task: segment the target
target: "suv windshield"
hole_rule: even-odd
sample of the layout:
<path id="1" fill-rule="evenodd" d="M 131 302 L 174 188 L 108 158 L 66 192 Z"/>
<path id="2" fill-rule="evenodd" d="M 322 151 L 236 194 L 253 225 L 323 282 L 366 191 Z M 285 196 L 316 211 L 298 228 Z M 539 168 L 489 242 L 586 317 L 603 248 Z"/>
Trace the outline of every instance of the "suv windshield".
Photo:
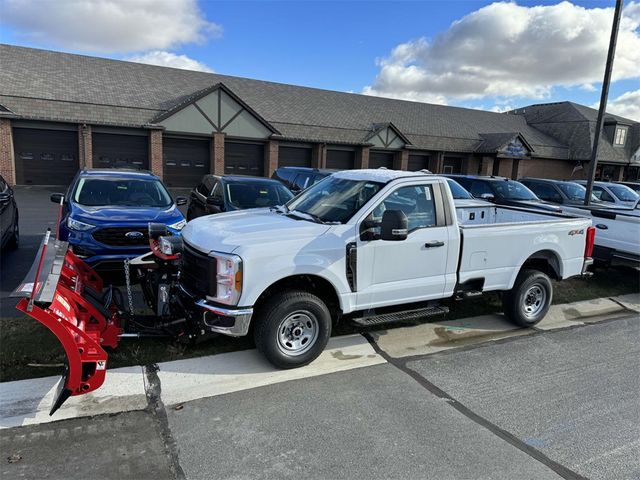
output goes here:
<path id="1" fill-rule="evenodd" d="M 173 201 L 163 184 L 158 179 L 141 179 L 98 177 L 84 177 L 79 180 L 72 198 L 76 203 L 86 206 L 117 206 L 140 207 L 154 207 L 165 208 L 172 205 Z"/>
<path id="2" fill-rule="evenodd" d="M 522 184 L 516 181 L 508 180 L 503 181 L 496 181 L 491 183 L 497 193 L 504 199 L 513 200 L 539 200 L 534 193 Z"/>
<path id="3" fill-rule="evenodd" d="M 293 194 L 283 186 L 277 183 L 271 182 L 257 182 L 233 182 L 226 185 L 228 200 L 234 206 L 240 209 L 250 209 L 255 208 L 270 207 L 284 204 L 293 198 Z"/>
<path id="4" fill-rule="evenodd" d="M 455 180 L 447 178 L 447 182 L 449 185 L 452 195 L 454 199 L 473 199 L 473 197 L 458 183 Z"/>
<path id="5" fill-rule="evenodd" d="M 329 176 L 301 193 L 287 204 L 288 210 L 310 215 L 324 222 L 334 222 L 345 223 L 377 193 L 385 185 L 377 182 L 353 180 Z"/>
<path id="6" fill-rule="evenodd" d="M 608 185 L 608 187 L 611 191 L 619 200 L 624 201 L 636 201 L 640 196 L 628 187 L 624 185 Z"/>

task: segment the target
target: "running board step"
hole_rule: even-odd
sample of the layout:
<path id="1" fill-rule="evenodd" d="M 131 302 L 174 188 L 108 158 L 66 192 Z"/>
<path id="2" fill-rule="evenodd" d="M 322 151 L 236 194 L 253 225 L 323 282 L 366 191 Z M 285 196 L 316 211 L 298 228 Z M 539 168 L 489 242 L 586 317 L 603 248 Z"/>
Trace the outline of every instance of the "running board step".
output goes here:
<path id="1" fill-rule="evenodd" d="M 368 326 L 389 323 L 415 320 L 433 316 L 445 314 L 449 312 L 449 308 L 444 306 L 433 306 L 424 308 L 389 313 L 385 313 L 377 315 L 368 315 L 361 317 L 353 318 L 352 321 L 361 326 Z"/>

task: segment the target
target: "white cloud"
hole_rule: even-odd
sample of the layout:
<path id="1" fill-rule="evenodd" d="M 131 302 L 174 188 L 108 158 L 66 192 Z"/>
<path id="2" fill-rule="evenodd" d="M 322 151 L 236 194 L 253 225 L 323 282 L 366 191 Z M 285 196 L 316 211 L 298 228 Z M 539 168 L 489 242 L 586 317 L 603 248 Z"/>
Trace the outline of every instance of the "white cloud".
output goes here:
<path id="1" fill-rule="evenodd" d="M 622 116 L 640 122 L 640 89 L 637 90 L 626 92 L 618 97 L 607 102 L 607 112 Z M 594 108 L 599 108 L 599 101 L 595 104 L 591 106 Z"/>
<path id="2" fill-rule="evenodd" d="M 213 70 L 203 63 L 193 59 L 185 55 L 180 55 L 165 51 L 157 50 L 138 55 L 126 58 L 126 60 L 134 62 L 182 69 L 199 71 L 213 73 Z"/>
<path id="3" fill-rule="evenodd" d="M 189 43 L 201 43 L 210 37 L 221 36 L 221 27 L 206 20 L 198 7 L 196 0 L 59 0 L 49 2 L 41 0 L 0 0 L 0 22 L 12 26 L 26 39 L 45 45 L 53 44 L 60 47 L 88 52 L 123 53 L 150 50 L 162 50 Z"/>
<path id="4" fill-rule="evenodd" d="M 527 7 L 505 2 L 494 3 L 471 13 L 452 24 L 448 30 L 436 36 L 432 41 L 422 38 L 398 45 L 387 58 L 377 60 L 380 70 L 373 84 L 364 88 L 362 93 L 398 98 L 432 101 L 439 103 L 456 100 L 469 100 L 487 97 L 502 98 L 544 98 L 549 96 L 555 86 L 578 87 L 589 90 L 591 84 L 602 80 L 614 9 L 584 8 L 565 1 L 556 5 Z M 640 77 L 640 2 L 630 2 L 624 10 L 619 33 L 613 80 Z"/>

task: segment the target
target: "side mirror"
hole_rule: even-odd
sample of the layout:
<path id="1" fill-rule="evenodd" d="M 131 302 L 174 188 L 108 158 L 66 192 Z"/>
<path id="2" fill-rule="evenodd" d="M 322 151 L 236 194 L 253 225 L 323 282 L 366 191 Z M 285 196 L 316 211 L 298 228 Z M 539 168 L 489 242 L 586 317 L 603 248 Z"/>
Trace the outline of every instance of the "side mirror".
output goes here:
<path id="1" fill-rule="evenodd" d="M 380 237 L 382 240 L 395 241 L 401 241 L 406 239 L 408 234 L 408 220 L 406 215 L 400 210 L 386 210 L 383 214 L 381 225 L 381 233 Z"/>
<path id="2" fill-rule="evenodd" d="M 495 196 L 493 194 L 489 193 L 484 193 L 480 195 L 480 198 L 488 201 L 492 201 L 495 200 Z"/>
<path id="3" fill-rule="evenodd" d="M 209 206 L 210 205 L 218 207 L 222 207 L 224 206 L 224 202 L 222 198 L 220 197 L 215 197 L 211 196 L 213 197 L 207 197 L 206 202 Z"/>
<path id="4" fill-rule="evenodd" d="M 181 206 L 186 205 L 188 201 L 187 197 L 181 196 L 179 196 L 175 198 L 175 201 L 177 206 Z"/>
<path id="5" fill-rule="evenodd" d="M 51 202 L 58 204 L 64 199 L 64 194 L 60 193 L 52 193 L 50 197 Z"/>
<path id="6" fill-rule="evenodd" d="M 8 193 L 0 193 L 0 203 L 4 204 L 5 203 L 9 202 L 11 198 L 11 195 Z"/>

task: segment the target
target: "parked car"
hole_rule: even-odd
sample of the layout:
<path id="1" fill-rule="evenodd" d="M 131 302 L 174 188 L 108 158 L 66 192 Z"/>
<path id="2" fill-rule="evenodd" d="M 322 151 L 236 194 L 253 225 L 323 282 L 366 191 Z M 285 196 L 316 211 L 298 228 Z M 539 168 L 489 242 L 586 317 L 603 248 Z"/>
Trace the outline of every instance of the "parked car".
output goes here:
<path id="1" fill-rule="evenodd" d="M 280 181 L 286 186 L 295 194 L 296 194 L 309 187 L 326 177 L 337 171 L 332 169 L 319 169 L 304 167 L 278 167 L 272 176 L 272 178 Z"/>
<path id="2" fill-rule="evenodd" d="M 104 269 L 121 269 L 123 260 L 138 256 L 149 250 L 148 227 L 149 222 L 166 224 L 172 234 L 179 234 L 187 221 L 176 206 L 187 204 L 187 197 L 177 197 L 174 201 L 161 180 L 150 172 L 120 169 L 105 169 L 103 170 L 82 170 L 78 172 L 67 191 L 67 194 L 55 193 L 51 195 L 51 201 L 57 203 L 63 200 L 63 209 L 60 226 L 60 239 L 68 241 L 73 252 L 90 265 Z"/>
<path id="3" fill-rule="evenodd" d="M 450 178 L 446 178 L 454 200 L 458 222 L 468 224 L 479 223 L 483 223 L 490 214 L 490 209 L 494 205 L 488 201 L 476 199 L 458 183 L 454 180 Z"/>
<path id="4" fill-rule="evenodd" d="M 528 188 L 540 199 L 549 202 L 564 205 L 583 205 L 587 189 L 583 186 L 574 182 L 559 180 L 532 178 L 527 177 L 518 180 Z M 595 204 L 605 204 L 592 194 L 591 202 Z"/>
<path id="5" fill-rule="evenodd" d="M 201 216 L 237 210 L 271 207 L 286 204 L 294 195 L 289 189 L 276 180 L 261 177 L 241 176 L 225 176 L 205 175 L 200 182 L 191 192 L 187 216 L 188 221 Z"/>
<path id="6" fill-rule="evenodd" d="M 559 206 L 544 201 L 540 199 L 530 190 L 520 182 L 508 179 L 504 177 L 484 176 L 454 175 L 445 175 L 445 177 L 453 179 L 461 185 L 473 196 L 477 198 L 489 201 L 498 205 L 512 206 L 537 209 L 555 212 L 562 212 Z"/>
<path id="7" fill-rule="evenodd" d="M 620 184 L 628 187 L 638 194 L 640 194 L 640 182 L 636 182 L 624 181 L 622 182 L 612 182 L 615 183 Z"/>
<path id="8" fill-rule="evenodd" d="M 282 208 L 236 212 L 198 218 L 185 226 L 182 264 L 176 293 L 183 296 L 175 315 L 203 320 L 207 330 L 233 336 L 243 336 L 252 331 L 257 347 L 271 363 L 283 369 L 305 365 L 317 358 L 327 344 L 334 322 L 343 316 L 364 326 L 422 317 L 447 311 L 433 303 L 443 298 L 474 296 L 490 291 L 502 291 L 506 317 L 519 326 L 533 326 L 546 315 L 553 295 L 552 278 L 559 280 L 583 274 L 589 265 L 594 232 L 590 219 L 492 206 L 492 214 L 479 225 L 461 225 L 451 213 L 454 207 L 446 181 L 440 176 L 380 169 L 341 171 L 302 192 Z M 221 274 L 219 265 L 227 265 Z"/>
<path id="9" fill-rule="evenodd" d="M 19 244 L 19 215 L 17 206 L 12 189 L 1 175 L 0 177 L 0 247 L 3 248 L 7 247 L 13 249 L 17 248 Z"/>
<path id="10" fill-rule="evenodd" d="M 640 195 L 627 186 L 615 183 L 597 181 L 593 183 L 592 193 L 598 200 L 611 203 L 617 206 L 630 207 L 634 207 L 640 197 Z M 587 180 L 571 180 L 576 183 L 585 186 L 587 185 Z"/>

